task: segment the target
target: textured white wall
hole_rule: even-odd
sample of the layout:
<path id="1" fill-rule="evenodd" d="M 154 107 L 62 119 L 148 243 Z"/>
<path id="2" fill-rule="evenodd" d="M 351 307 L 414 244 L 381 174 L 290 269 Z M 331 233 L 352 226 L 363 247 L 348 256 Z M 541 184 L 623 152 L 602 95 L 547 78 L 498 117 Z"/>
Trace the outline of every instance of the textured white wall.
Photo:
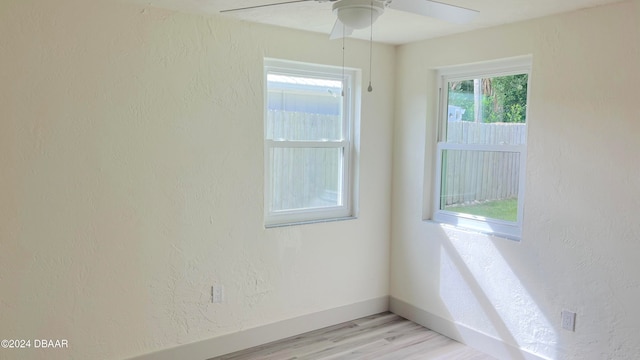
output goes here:
<path id="1" fill-rule="evenodd" d="M 0 338 L 69 339 L 68 350 L 0 350 L 1 359 L 119 359 L 388 295 L 392 129 L 395 49 L 388 46 L 374 46 L 375 92 L 363 92 L 360 163 L 360 212 L 357 220 L 265 230 L 263 226 L 263 56 L 335 65 L 341 65 L 341 42 L 330 42 L 325 36 L 233 21 L 222 17 L 200 17 L 108 1 L 60 0 L 3 0 L 0 7 Z M 347 42 L 347 66 L 363 68 L 363 80 L 367 79 L 369 44 L 358 41 Z M 226 303 L 209 304 L 210 286 L 215 282 L 225 285 Z"/>
<path id="2" fill-rule="evenodd" d="M 640 298 L 640 263 L 636 259 L 640 251 L 640 165 L 640 113 L 637 90 L 640 83 L 640 2 L 628 2 L 402 46 L 398 50 L 398 69 L 394 150 L 391 295 L 430 313 L 503 340 L 534 353 L 554 359 L 636 359 L 640 353 L 640 311 L 637 305 Z M 528 54 L 534 55 L 531 83 L 524 234 L 521 243 L 448 229 L 420 220 L 428 211 L 422 204 L 431 204 L 430 192 L 433 170 L 436 106 L 436 82 L 434 69 L 442 66 L 470 63 Z M 565 308 L 577 311 L 576 333 L 560 329 L 560 311 Z"/>

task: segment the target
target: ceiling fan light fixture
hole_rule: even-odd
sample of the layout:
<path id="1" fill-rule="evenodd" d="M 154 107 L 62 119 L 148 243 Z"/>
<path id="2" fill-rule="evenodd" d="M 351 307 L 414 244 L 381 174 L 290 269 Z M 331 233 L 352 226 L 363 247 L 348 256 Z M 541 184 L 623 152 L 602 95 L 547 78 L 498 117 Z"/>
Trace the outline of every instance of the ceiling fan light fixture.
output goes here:
<path id="1" fill-rule="evenodd" d="M 384 3 L 378 0 L 340 0 L 333 4 L 333 10 L 341 22 L 348 27 L 354 29 L 362 29 L 370 26 L 384 11 Z"/>

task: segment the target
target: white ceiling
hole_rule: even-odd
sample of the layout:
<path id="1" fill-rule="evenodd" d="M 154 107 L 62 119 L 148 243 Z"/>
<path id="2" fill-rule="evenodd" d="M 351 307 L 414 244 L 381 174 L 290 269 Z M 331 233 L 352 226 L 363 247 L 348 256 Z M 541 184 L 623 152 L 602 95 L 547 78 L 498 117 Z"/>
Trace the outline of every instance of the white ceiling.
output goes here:
<path id="1" fill-rule="evenodd" d="M 390 9 L 387 9 L 373 25 L 373 39 L 377 42 L 393 44 L 400 44 L 514 22 L 565 12 L 616 2 L 621 0 L 440 0 L 446 3 L 480 11 L 480 13 L 471 23 L 463 25 L 452 24 L 436 19 Z M 308 1 L 226 13 L 221 15 L 246 21 L 261 23 L 327 34 L 331 32 L 335 19 L 329 2 L 320 3 L 312 0 Z M 128 0 L 147 5 L 192 13 L 219 14 L 220 10 L 275 3 L 288 0 Z M 369 40 L 369 29 L 355 31 L 352 37 Z"/>

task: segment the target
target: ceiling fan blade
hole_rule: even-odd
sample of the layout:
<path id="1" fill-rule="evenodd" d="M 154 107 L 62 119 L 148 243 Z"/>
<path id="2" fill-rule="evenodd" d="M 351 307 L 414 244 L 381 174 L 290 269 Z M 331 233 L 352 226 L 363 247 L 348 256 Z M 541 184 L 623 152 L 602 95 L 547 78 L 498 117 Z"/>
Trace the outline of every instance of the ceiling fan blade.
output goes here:
<path id="1" fill-rule="evenodd" d="M 287 1 L 275 3 L 259 5 L 245 7 L 239 8 L 229 9 L 225 10 L 221 10 L 220 13 L 239 11 L 258 8 L 273 6 L 288 4 L 295 3 L 310 1 L 314 1 L 312 0 L 294 0 L 290 1 Z"/>
<path id="2" fill-rule="evenodd" d="M 399 10 L 436 18 L 458 24 L 462 24 L 470 22 L 479 12 L 478 11 L 429 0 L 393 0 L 388 7 L 392 9 Z"/>
<path id="3" fill-rule="evenodd" d="M 330 35 L 330 39 L 332 40 L 349 36 L 353 33 L 353 29 L 345 25 L 338 19 L 337 19 Z"/>

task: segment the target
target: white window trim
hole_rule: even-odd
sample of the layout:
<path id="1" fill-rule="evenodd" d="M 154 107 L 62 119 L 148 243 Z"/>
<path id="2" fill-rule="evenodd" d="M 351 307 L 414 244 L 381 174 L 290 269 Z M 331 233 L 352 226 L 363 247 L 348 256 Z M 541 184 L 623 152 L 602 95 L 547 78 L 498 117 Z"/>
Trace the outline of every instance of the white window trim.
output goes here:
<path id="1" fill-rule="evenodd" d="M 264 59 L 264 105 L 268 100 L 267 83 L 267 75 L 272 72 L 288 75 L 299 76 L 314 76 L 344 81 L 343 133 L 346 137 L 339 141 L 297 141 L 270 139 L 266 139 L 267 129 L 266 110 L 264 114 L 264 174 L 265 178 L 264 197 L 264 222 L 266 228 L 286 226 L 351 219 L 356 218 L 357 202 L 357 156 L 359 119 L 360 113 L 360 71 L 356 69 L 313 64 L 269 58 Z M 343 153 L 342 162 L 342 206 L 276 211 L 270 211 L 271 197 L 272 193 L 270 157 L 271 150 L 275 148 L 333 148 L 342 149 Z"/>
<path id="2" fill-rule="evenodd" d="M 453 81 L 484 77 L 496 77 L 528 73 L 530 86 L 532 59 L 530 55 L 514 58 L 483 63 L 449 67 L 438 69 L 437 73 L 439 90 L 438 112 L 436 137 L 436 164 L 434 184 L 432 194 L 432 220 L 437 222 L 496 236 L 518 241 L 521 239 L 524 219 L 524 204 L 525 190 L 527 145 L 494 145 L 460 144 L 446 142 L 447 100 L 447 95 L 443 90 L 448 82 Z M 445 150 L 489 151 L 510 152 L 515 152 L 520 154 L 517 221 L 513 222 L 441 210 L 442 157 Z M 528 85 L 527 104 L 529 104 L 530 92 L 530 87 Z M 529 106 L 527 106 L 527 125 L 529 122 Z M 525 129 L 525 140 L 528 136 Z"/>

